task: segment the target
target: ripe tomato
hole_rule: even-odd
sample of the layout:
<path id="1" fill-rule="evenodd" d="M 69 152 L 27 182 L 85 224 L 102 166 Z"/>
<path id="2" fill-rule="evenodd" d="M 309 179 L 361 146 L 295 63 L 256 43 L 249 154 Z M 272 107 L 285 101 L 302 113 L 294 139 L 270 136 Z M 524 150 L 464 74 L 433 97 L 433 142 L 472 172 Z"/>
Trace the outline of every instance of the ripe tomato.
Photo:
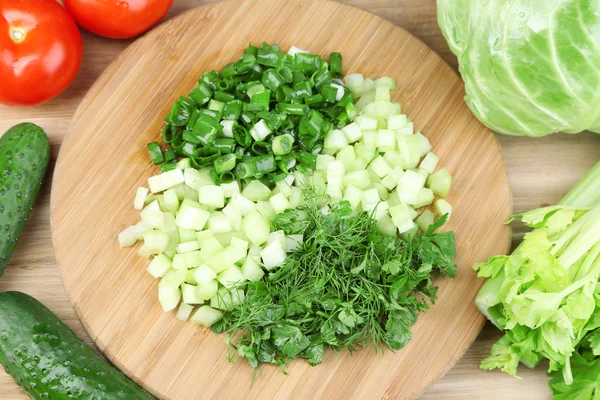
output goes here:
<path id="1" fill-rule="evenodd" d="M 80 26 L 91 32 L 104 37 L 121 39 L 134 37 L 146 31 L 158 22 L 168 11 L 174 0 L 63 0 L 65 6 L 71 13 Z"/>
<path id="2" fill-rule="evenodd" d="M 77 74 L 82 59 L 82 42 L 77 26 L 67 11 L 54 0 L 1 0 L 0 5 L 0 103 L 7 105 L 36 105 L 54 98 L 69 86 Z"/>

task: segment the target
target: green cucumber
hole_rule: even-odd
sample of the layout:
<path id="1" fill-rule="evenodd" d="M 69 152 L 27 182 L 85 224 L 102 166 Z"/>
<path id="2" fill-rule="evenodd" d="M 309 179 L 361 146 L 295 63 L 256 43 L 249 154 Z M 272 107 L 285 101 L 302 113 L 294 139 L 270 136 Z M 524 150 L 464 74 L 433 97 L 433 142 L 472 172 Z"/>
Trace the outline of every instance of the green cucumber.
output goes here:
<path id="1" fill-rule="evenodd" d="M 66 400 L 75 399 L 98 400 L 149 400 L 154 398 L 98 355 L 73 333 L 64 323 L 42 304 L 28 295 L 18 292 L 0 292 L 0 363 L 19 385 L 23 387 L 33 400 Z"/>
<path id="2" fill-rule="evenodd" d="M 50 149 L 48 137 L 42 129 L 33 123 L 23 123 L 10 128 L 0 139 L 0 277 L 1 277 L 26 223 L 28 217 L 37 196 L 48 165 L 50 154 Z"/>

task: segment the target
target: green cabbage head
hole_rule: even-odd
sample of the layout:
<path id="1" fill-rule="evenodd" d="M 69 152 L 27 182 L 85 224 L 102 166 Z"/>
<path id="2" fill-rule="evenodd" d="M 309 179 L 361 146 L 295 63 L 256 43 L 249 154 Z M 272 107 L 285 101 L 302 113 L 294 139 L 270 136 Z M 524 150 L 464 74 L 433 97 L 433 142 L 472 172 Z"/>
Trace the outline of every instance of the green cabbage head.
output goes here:
<path id="1" fill-rule="evenodd" d="M 556 132 L 577 133 L 588 130 L 600 133 L 600 0 L 437 0 L 439 25 L 452 51 L 458 58 L 460 72 L 465 83 L 467 104 L 480 121 L 491 129 L 500 133 L 512 135 L 543 136 Z"/>

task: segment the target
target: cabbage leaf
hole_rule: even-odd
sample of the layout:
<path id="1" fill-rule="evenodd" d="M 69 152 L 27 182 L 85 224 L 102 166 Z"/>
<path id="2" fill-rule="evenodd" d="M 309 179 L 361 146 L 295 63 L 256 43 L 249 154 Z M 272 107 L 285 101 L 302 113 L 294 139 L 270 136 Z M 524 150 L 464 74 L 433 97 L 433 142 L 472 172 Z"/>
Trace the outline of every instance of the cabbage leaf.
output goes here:
<path id="1" fill-rule="evenodd" d="M 465 84 L 467 104 L 478 119 L 489 128 L 500 133 L 511 135 L 542 136 L 557 132 L 578 133 L 587 130 L 600 133 L 600 0 L 438 0 L 438 23 L 452 51 L 458 58 L 460 72 Z"/>

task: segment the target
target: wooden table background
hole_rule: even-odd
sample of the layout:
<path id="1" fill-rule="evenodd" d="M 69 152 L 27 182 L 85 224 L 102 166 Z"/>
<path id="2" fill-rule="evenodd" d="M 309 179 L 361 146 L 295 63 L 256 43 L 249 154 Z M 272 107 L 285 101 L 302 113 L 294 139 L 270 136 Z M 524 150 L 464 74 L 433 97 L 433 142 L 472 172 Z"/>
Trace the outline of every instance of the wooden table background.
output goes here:
<path id="1" fill-rule="evenodd" d="M 556 135 L 538 139 L 503 136 L 497 135 L 503 149 L 512 189 L 515 213 L 557 202 L 580 177 L 600 158 L 600 135 L 585 133 L 577 135 Z M 91 345 L 90 340 L 77 318 L 64 290 L 54 258 L 49 224 L 50 178 L 44 186 L 23 236 L 0 284 L 0 291 L 16 290 L 29 293 L 45 304 Z M 543 365 L 532 371 L 521 367 L 520 376 L 524 379 L 516 379 L 498 371 L 490 372 L 478 370 L 479 362 L 488 354 L 491 344 L 500 337 L 499 332 L 488 324 L 463 359 L 440 380 L 421 396 L 421 400 L 462 399 L 523 399 L 534 400 L 551 398 Z M 78 76 L 70 88 L 58 98 L 46 105 L 32 109 L 25 109 L 0 107 L 0 132 L 4 132 L 12 125 L 25 121 L 37 123 L 45 129 L 51 140 L 52 166 L 56 160 L 62 140 L 70 124 L 70 120 L 82 97 L 106 67 L 131 41 L 105 39 L 83 31 L 84 59 Z M 436 0 L 343 0 L 348 4 L 368 10 L 404 28 L 422 40 L 456 69 L 456 59 L 449 50 L 436 23 Z M 26 395 L 0 367 L 0 400 L 27 399 Z M 175 0 L 168 17 L 177 15 L 191 8 L 212 2 L 201 0 Z M 515 243 L 521 238 L 524 231 L 520 225 L 513 230 Z"/>

